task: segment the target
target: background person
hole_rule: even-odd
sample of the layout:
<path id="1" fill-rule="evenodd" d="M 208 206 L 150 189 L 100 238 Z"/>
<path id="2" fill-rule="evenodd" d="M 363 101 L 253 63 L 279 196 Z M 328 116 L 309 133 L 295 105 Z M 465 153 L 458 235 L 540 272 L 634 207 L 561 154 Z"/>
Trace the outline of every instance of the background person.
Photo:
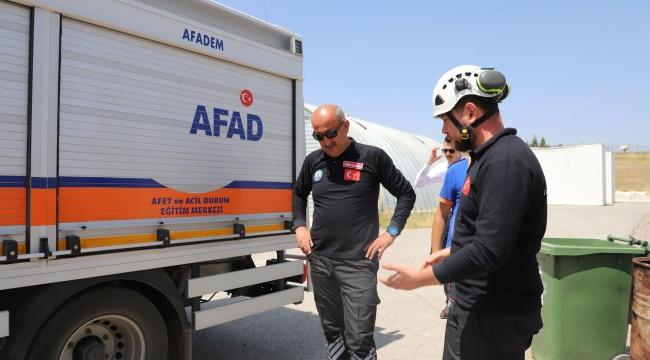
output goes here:
<path id="1" fill-rule="evenodd" d="M 434 185 L 442 182 L 446 173 L 449 164 L 445 162 L 438 162 L 438 160 L 442 159 L 443 155 L 439 154 L 440 149 L 437 147 L 433 147 L 430 152 L 426 163 L 418 172 L 414 181 L 413 186 L 417 188 L 421 188 Z"/>
<path id="2" fill-rule="evenodd" d="M 451 138 L 446 136 L 443 143 L 443 152 L 448 164 L 448 169 L 445 173 L 444 181 L 439 193 L 439 200 L 438 209 L 434 212 L 431 239 L 431 254 L 445 248 L 449 248 L 453 237 L 455 220 L 458 209 L 461 196 L 461 190 L 464 182 L 467 175 L 468 163 L 467 159 L 462 156 L 460 152 L 455 150 Z M 440 319 L 447 319 L 449 310 L 449 302 L 453 300 L 452 283 L 444 284 L 445 293 L 447 297 L 447 302 L 440 314 Z"/>

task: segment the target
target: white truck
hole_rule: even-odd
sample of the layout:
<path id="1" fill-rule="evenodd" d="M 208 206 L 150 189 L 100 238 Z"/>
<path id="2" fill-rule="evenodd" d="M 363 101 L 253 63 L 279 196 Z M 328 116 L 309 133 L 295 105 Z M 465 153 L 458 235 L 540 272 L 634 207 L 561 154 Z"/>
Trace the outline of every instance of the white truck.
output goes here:
<path id="1" fill-rule="evenodd" d="M 293 180 L 304 156 L 302 81 L 302 39 L 298 35 L 207 0 L 0 0 L 0 359 L 191 359 L 191 332 L 281 306 L 303 301 L 304 262 L 288 260 L 285 250 L 296 247 L 291 230 L 291 196 Z M 233 298 L 217 302 L 204 300 L 204 294 L 229 293 Z M 268 262 L 256 268 L 252 259 L 253 254 L 267 254 Z"/>

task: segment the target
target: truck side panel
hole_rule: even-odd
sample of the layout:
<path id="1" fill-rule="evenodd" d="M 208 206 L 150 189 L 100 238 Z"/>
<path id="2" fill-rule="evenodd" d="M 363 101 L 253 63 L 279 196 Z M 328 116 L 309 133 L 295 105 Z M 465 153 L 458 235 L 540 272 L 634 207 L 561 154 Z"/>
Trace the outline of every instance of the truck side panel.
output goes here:
<path id="1" fill-rule="evenodd" d="M 147 227 L 165 224 L 173 231 L 171 240 L 192 239 L 232 234 L 232 221 L 253 219 L 247 228 L 263 232 L 284 230 L 283 219 L 291 213 L 292 161 L 292 82 L 288 79 L 65 17 L 62 21 L 59 158 L 59 213 L 60 245 L 64 236 L 74 234 L 86 239 L 83 248 L 155 241 L 155 231 Z M 120 242 L 110 236 L 120 234 Z M 202 35 L 202 41 L 215 41 Z"/>
<path id="2" fill-rule="evenodd" d="M 27 145 L 29 80 L 30 36 L 30 12 L 28 8 L 0 1 L 0 155 L 0 213 L 0 240 L 11 239 L 19 242 L 18 249 L 21 254 L 25 254 L 25 242 L 27 203 Z"/>

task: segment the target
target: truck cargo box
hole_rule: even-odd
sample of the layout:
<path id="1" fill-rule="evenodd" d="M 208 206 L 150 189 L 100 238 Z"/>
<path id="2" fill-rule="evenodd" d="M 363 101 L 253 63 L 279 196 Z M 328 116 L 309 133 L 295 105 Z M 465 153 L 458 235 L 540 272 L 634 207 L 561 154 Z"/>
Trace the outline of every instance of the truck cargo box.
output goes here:
<path id="1" fill-rule="evenodd" d="M 202 1 L 160 1 L 85 1 L 80 3 L 59 1 L 48 4 L 57 11 L 45 11 L 4 1 L 0 2 L 0 46 L 0 117 L 0 239 L 17 248 L 19 257 L 80 254 L 288 232 L 291 219 L 291 191 L 297 161 L 303 156 L 296 151 L 302 140 L 296 138 L 296 114 L 300 114 L 302 59 L 293 34 L 280 29 L 262 31 L 263 23 L 225 15 L 226 9 L 218 7 L 210 19 Z M 217 20 L 228 20 L 229 32 L 223 30 Z M 37 1 L 19 1 L 28 5 L 41 4 Z"/>
<path id="2" fill-rule="evenodd" d="M 191 360 L 192 332 L 302 301 L 308 265 L 284 251 L 297 247 L 291 227 L 291 196 L 293 179 L 305 156 L 302 89 L 302 40 L 298 35 L 208 0 L 0 0 L 0 360 L 103 358 Z"/>

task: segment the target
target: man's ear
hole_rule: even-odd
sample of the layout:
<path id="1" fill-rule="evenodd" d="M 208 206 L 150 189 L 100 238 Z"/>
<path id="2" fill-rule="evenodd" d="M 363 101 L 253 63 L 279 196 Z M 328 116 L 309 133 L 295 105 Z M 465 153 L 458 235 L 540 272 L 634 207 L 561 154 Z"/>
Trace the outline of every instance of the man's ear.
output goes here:
<path id="1" fill-rule="evenodd" d="M 477 105 L 470 101 L 465 104 L 464 109 L 466 112 L 469 122 L 472 123 L 477 119 L 480 117 L 480 109 Z"/>

